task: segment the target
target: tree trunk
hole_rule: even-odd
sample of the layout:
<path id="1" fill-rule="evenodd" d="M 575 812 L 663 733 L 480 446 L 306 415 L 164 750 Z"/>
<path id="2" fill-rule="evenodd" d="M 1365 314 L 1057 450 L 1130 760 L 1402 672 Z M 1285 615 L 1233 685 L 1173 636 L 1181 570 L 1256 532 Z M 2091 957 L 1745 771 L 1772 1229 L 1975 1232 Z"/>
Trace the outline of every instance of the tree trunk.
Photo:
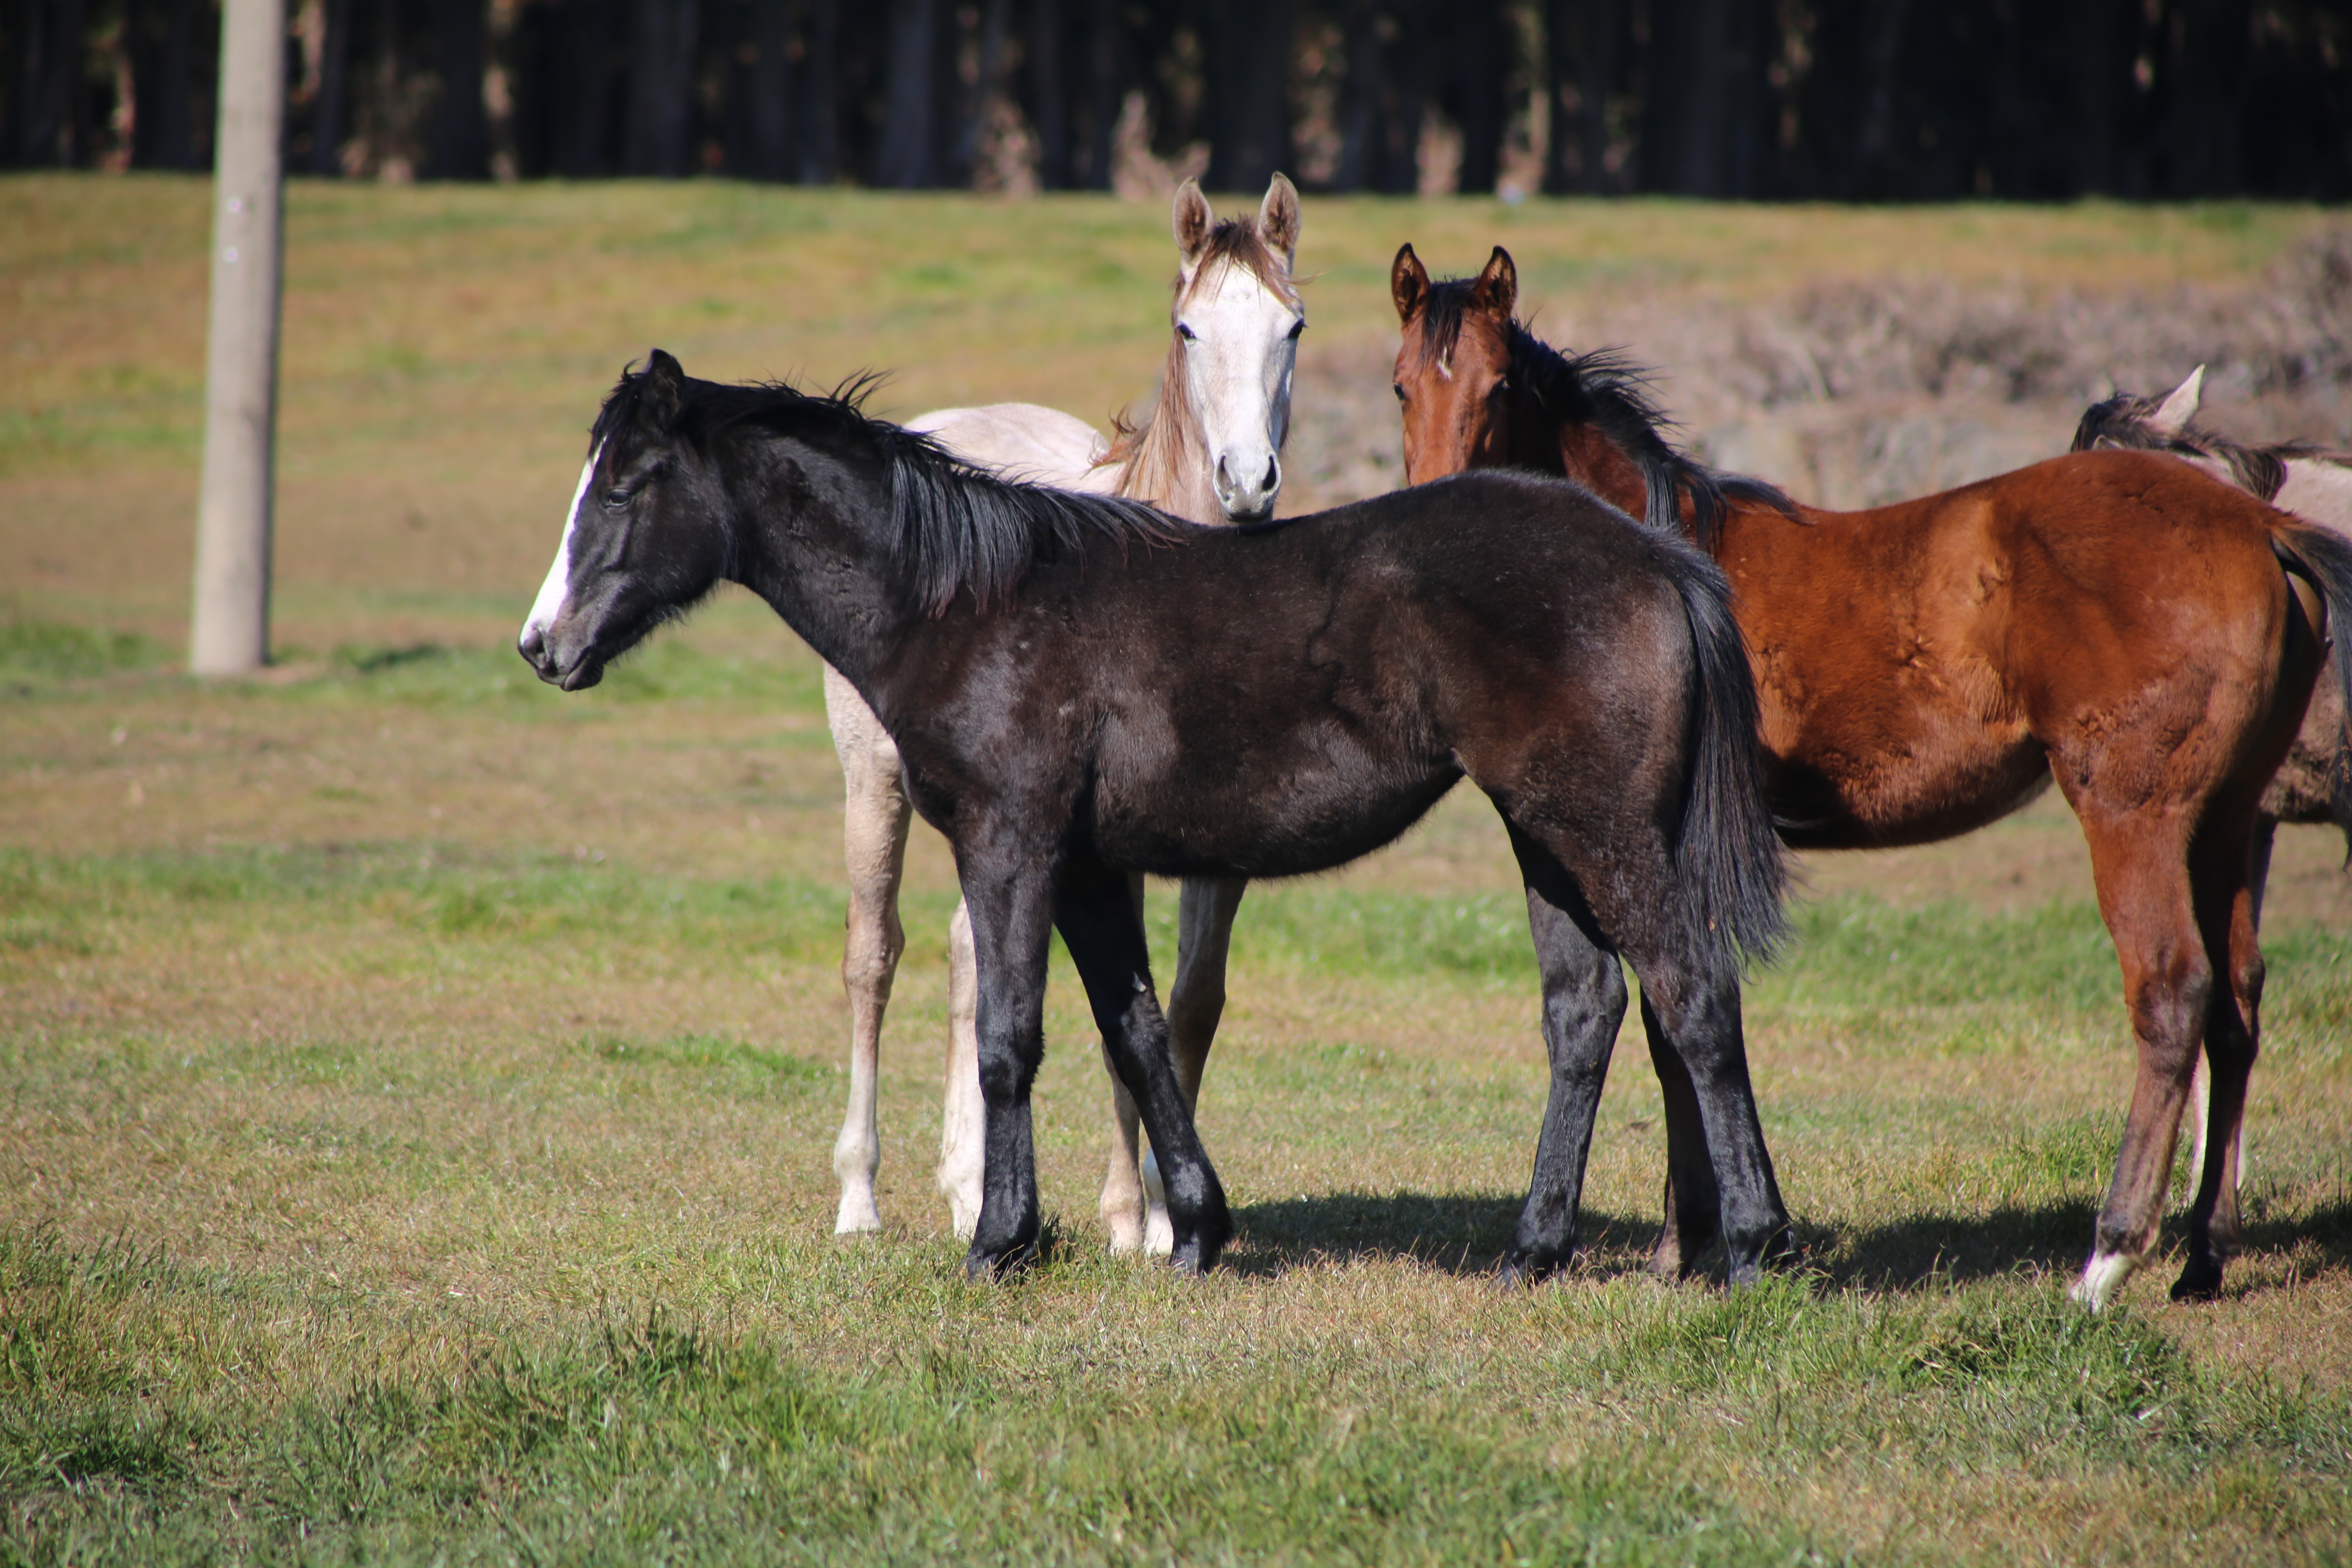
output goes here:
<path id="1" fill-rule="evenodd" d="M 807 9 L 807 31 L 799 103 L 802 118 L 797 135 L 798 177 L 803 184 L 827 185 L 836 179 L 838 162 L 838 121 L 835 87 L 838 53 L 838 0 L 810 0 Z"/>
<path id="2" fill-rule="evenodd" d="M 1072 185 L 1075 163 L 1071 132 L 1067 69 L 1065 58 L 1065 18 L 1060 0 L 1033 0 L 1027 51 L 1032 105 L 1039 151 L 1038 175 L 1043 189 L 1062 189 Z"/>
<path id="3" fill-rule="evenodd" d="M 1370 183 L 1378 160 L 1378 142 L 1384 81 L 1381 24 L 1383 17 L 1378 0 L 1354 0 L 1347 11 L 1344 37 L 1344 60 L 1339 111 L 1340 153 L 1330 182 L 1333 191 L 1344 193 L 1361 191 Z"/>
<path id="4" fill-rule="evenodd" d="M 688 171 L 692 79 L 698 9 L 695 0 L 635 0 L 630 60 L 625 172 L 637 175 L 680 176 Z"/>
<path id="5" fill-rule="evenodd" d="M 1122 68 L 1122 22 L 1119 0 L 1092 0 L 1087 42 L 1087 113 L 1085 167 L 1074 182 L 1087 189 L 1108 191 L 1113 186 L 1115 130 L 1129 79 Z"/>
<path id="6" fill-rule="evenodd" d="M 1462 194 L 1492 194 L 1498 180 L 1505 121 L 1503 16 L 1496 0 L 1478 0 L 1454 9 L 1457 101 L 1461 108 L 1462 150 L 1456 188 Z"/>
<path id="7" fill-rule="evenodd" d="M 2190 197 L 2231 195 L 2241 187 L 2240 147 L 2241 91 L 2252 28 L 2248 0 L 2179 0 L 2168 131 L 2171 196 Z"/>
<path id="8" fill-rule="evenodd" d="M 1579 42 L 1580 131 L 1581 144 L 1580 185 L 1588 195 L 1600 195 L 1606 189 L 1609 143 L 1608 102 L 1617 89 L 1627 26 L 1628 0 L 1590 0 L 1582 8 L 1582 28 Z"/>
<path id="9" fill-rule="evenodd" d="M 793 121 L 791 18 L 789 0 L 756 0 L 753 18 L 755 62 L 750 77 L 751 173 L 761 180 L 782 181 L 790 177 L 792 163 L 791 136 Z"/>
<path id="10" fill-rule="evenodd" d="M 354 0 L 326 0 L 319 94 L 315 112 L 308 170 L 316 175 L 333 175 L 341 173 L 340 152 L 347 127 L 350 43 Z"/>
<path id="11" fill-rule="evenodd" d="M 1208 98 L 1213 141 L 1209 184 L 1219 191 L 1253 192 L 1263 190 L 1281 165 L 1290 161 L 1287 87 L 1293 33 L 1291 0 L 1213 0 L 1208 10 Z"/>
<path id="12" fill-rule="evenodd" d="M 487 13 L 485 0 L 436 0 L 435 17 L 440 84 L 427 174 L 432 178 L 478 180 L 488 174 L 488 135 L 483 90 Z"/>
<path id="13" fill-rule="evenodd" d="M 877 169 L 877 183 L 883 186 L 908 190 L 931 187 L 938 183 L 934 155 L 935 58 L 939 33 L 936 0 L 892 0 L 886 85 L 886 114 Z"/>

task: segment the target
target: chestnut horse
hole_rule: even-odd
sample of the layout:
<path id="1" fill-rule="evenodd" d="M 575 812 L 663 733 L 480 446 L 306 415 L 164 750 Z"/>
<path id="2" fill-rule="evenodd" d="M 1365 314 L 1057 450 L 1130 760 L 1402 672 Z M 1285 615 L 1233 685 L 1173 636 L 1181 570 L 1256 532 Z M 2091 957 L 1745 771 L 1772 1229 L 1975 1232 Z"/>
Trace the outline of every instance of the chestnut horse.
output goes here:
<path id="1" fill-rule="evenodd" d="M 1769 785 L 1785 839 L 1799 847 L 1873 848 L 1950 838 L 2011 813 L 2056 780 L 2088 839 L 2101 910 L 2116 947 L 2137 1051 L 2137 1077 L 2120 1154 L 2075 1298 L 2100 1308 L 2156 1245 L 2181 1111 L 2200 1044 L 2210 1063 L 2212 1134 L 2190 1215 L 2188 1258 L 2174 1297 L 2210 1297 L 2239 1226 L 2234 1175 L 2225 1169 L 2256 1048 L 2262 970 L 2252 916 L 2249 859 L 2258 803 L 2294 734 L 2325 654 L 2326 616 L 2352 616 L 2352 548 L 2175 460 L 2135 451 L 2075 454 L 1922 500 L 1846 514 L 1798 506 L 1763 484 L 1714 474 L 1672 447 L 1637 376 L 1613 355 L 1561 356 L 1515 321 L 1516 268 L 1499 247 L 1477 279 L 1433 284 L 1408 245 L 1391 274 L 1403 339 L 1396 367 L 1407 479 L 1415 483 L 1478 466 L 1521 465 L 1573 479 L 1658 528 L 1692 536 L 1727 569 L 1758 679 Z M 1675 1268 L 1717 1232 L 1710 1195 L 1671 1185 L 1658 1267 Z M 1693 1135 L 1688 1103 L 1667 1097 L 1669 1151 Z"/>

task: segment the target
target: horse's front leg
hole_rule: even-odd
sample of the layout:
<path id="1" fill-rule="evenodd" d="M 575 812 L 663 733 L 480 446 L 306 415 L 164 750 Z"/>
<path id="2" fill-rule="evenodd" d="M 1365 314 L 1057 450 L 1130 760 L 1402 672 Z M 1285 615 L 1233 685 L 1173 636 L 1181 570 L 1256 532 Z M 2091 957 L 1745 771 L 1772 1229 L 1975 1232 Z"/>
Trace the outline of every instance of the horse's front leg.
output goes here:
<path id="1" fill-rule="evenodd" d="M 1248 882 L 1243 878 L 1199 878 L 1182 881 L 1180 909 L 1178 966 L 1168 1011 L 1171 1050 L 1178 1080 L 1188 1109 L 1197 1116 L 1200 1088 L 1226 998 L 1225 982 L 1231 931 Z M 1144 1248 L 1149 1255 L 1167 1256 L 1174 1245 L 1156 1152 L 1145 1152 L 1140 1164 L 1141 1184 L 1148 1205 L 1144 1228 Z"/>
<path id="2" fill-rule="evenodd" d="M 1081 868 L 1065 872 L 1056 894 L 1055 921 L 1083 981 L 1110 1062 L 1164 1163 L 1171 1259 L 1180 1269 L 1202 1272 L 1213 1266 L 1232 1231 L 1224 1194 L 1196 1135 L 1189 1100 L 1171 1058 L 1170 1033 L 1152 988 L 1147 943 L 1139 907 L 1124 878 L 1111 872 Z"/>
<path id="3" fill-rule="evenodd" d="M 1542 983 L 1542 1030 L 1550 1068 L 1550 1084 L 1529 1191 L 1503 1271 L 1506 1282 L 1528 1283 L 1544 1278 L 1572 1259 L 1578 1242 L 1577 1216 L 1595 1115 L 1628 994 L 1617 957 L 1603 947 L 1570 876 L 1549 850 L 1512 824 L 1511 836 L 1526 882 L 1528 916 Z"/>
<path id="4" fill-rule="evenodd" d="M 1032 1126 L 1031 1091 L 1043 1055 L 1042 1009 L 1055 903 L 1046 858 L 981 852 L 959 846 L 959 858 L 975 961 L 976 1075 L 983 1110 L 983 1176 L 981 1203 L 965 1267 L 974 1279 L 1000 1276 L 1031 1262 L 1036 1255 L 1040 1224 Z"/>
<path id="5" fill-rule="evenodd" d="M 880 1155 L 877 1105 L 879 1043 L 883 1020 L 905 941 L 897 909 L 910 816 L 896 745 L 853 687 L 828 665 L 824 680 L 829 723 L 845 776 L 845 858 L 850 885 L 843 973 L 851 1016 L 849 1101 L 833 1156 L 841 1188 L 835 1234 L 871 1232 L 882 1228 L 873 1189 Z"/>

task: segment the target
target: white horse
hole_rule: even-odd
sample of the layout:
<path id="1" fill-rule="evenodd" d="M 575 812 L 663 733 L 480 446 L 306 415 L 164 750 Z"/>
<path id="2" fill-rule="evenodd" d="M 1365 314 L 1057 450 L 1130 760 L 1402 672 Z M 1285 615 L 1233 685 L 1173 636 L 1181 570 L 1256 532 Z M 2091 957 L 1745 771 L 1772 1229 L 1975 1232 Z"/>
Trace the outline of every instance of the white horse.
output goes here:
<path id="1" fill-rule="evenodd" d="M 1217 222 L 1196 184 L 1187 181 L 1175 195 L 1171 221 L 1181 259 L 1171 310 L 1171 338 L 1153 414 L 1138 426 L 1118 422 L 1113 445 L 1072 416 L 1031 405 L 940 410 L 908 422 L 967 460 L 1019 479 L 1139 499 L 1199 523 L 1270 517 L 1281 485 L 1279 453 L 1286 436 L 1297 342 L 1306 321 L 1291 276 L 1301 216 L 1292 184 L 1276 174 L 1253 222 Z M 845 1235 L 880 1229 L 873 1183 L 880 1161 L 876 1095 L 880 1027 L 905 939 L 897 909 L 910 814 L 896 746 L 850 685 L 828 667 L 824 683 L 830 728 L 843 764 L 846 794 L 845 850 L 851 888 L 843 973 L 851 1012 L 849 1107 L 833 1154 L 842 1190 L 835 1231 Z M 950 924 L 950 1029 L 938 1185 L 947 1195 L 956 1235 L 969 1238 L 979 1216 L 983 1167 L 972 945 L 967 913 L 961 902 Z M 1168 1009 L 1172 1051 L 1187 1103 L 1193 1103 L 1223 1007 L 1229 933 L 1246 883 L 1239 879 L 1202 879 L 1182 884 L 1177 973 Z M 1172 1238 L 1154 1160 L 1139 1161 L 1138 1110 L 1114 1073 L 1114 1141 L 1100 1209 L 1114 1251 L 1170 1251 Z"/>

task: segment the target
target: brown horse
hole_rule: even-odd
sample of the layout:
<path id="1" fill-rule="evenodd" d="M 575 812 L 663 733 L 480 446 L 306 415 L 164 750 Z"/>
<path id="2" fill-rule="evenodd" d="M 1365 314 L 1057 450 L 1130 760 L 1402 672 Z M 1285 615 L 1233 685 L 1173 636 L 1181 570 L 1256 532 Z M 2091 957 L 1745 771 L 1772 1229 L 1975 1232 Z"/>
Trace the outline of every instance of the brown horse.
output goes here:
<path id="1" fill-rule="evenodd" d="M 2211 1296 L 2240 1222 L 2229 1159 L 2256 1048 L 2262 975 L 2248 879 L 2256 805 L 2294 734 L 2325 654 L 2326 615 L 2352 616 L 2352 549 L 2178 461 L 2136 451 L 2079 453 L 1923 500 L 1846 514 L 1800 507 L 1763 484 L 1712 473 L 1672 447 L 1636 374 L 1613 355 L 1561 356 L 1515 321 L 1516 268 L 1499 247 L 1477 279 L 1433 284 L 1408 245 L 1391 268 L 1403 339 L 1395 374 L 1409 483 L 1484 465 L 1522 465 L 1573 479 L 1654 526 L 1692 534 L 1728 572 L 1759 684 L 1769 788 L 1791 845 L 1864 849 L 1956 837 L 2016 810 L 2056 779 L 2087 837 L 2102 913 L 2116 946 L 2138 1058 L 2128 1122 L 2076 1299 L 2101 1307 L 2156 1244 L 2179 1121 L 2200 1042 L 2211 1066 L 2211 1127 L 2175 1298 Z M 1656 1266 L 1679 1268 L 1716 1235 L 1711 1195 L 1669 1183 L 1668 1222 Z M 1673 1169 L 1689 1168 L 1690 1106 L 1670 1090 L 1665 1110 Z"/>

